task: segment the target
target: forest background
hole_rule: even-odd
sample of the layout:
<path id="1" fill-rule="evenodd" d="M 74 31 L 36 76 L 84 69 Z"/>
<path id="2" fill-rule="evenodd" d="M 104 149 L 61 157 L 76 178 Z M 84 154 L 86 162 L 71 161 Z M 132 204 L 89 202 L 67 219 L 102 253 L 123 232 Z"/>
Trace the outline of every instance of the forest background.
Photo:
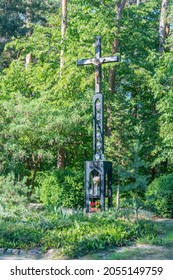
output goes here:
<path id="1" fill-rule="evenodd" d="M 139 219 L 139 212 L 141 208 L 149 210 L 162 217 L 173 218 L 173 121 L 173 0 L 61 0 L 0 0 L 0 246 L 2 253 L 9 248 L 29 249 L 38 247 L 44 252 L 53 247 L 58 250 L 56 258 L 64 257 L 71 258 L 78 257 L 92 251 L 102 250 L 111 246 L 122 246 L 141 239 L 151 243 L 172 246 L 172 227 L 167 239 L 163 239 L 164 231 L 160 236 L 161 228 L 150 221 Z M 103 92 L 105 100 L 105 159 L 113 162 L 113 192 L 114 208 L 104 212 L 99 212 L 88 216 L 83 210 L 84 204 L 84 160 L 92 160 L 92 97 L 94 93 L 94 67 L 76 67 L 76 60 L 95 57 L 93 44 L 97 35 L 102 36 L 102 56 L 121 55 L 121 62 L 115 65 L 103 65 Z M 72 215 L 68 212 L 71 208 Z"/>
<path id="2" fill-rule="evenodd" d="M 92 67 L 76 68 L 76 59 L 94 57 L 93 43 L 97 35 L 102 36 L 102 56 L 108 56 L 120 53 L 122 62 L 114 66 L 103 66 L 103 91 L 105 98 L 105 158 L 113 162 L 113 169 L 114 175 L 113 182 L 114 200 L 120 189 L 121 200 L 117 199 L 118 206 L 135 205 L 139 208 L 144 204 L 147 187 L 154 179 L 173 173 L 173 126 L 172 122 L 173 116 L 173 54 L 173 38 L 172 33 L 173 25 L 173 4 L 171 0 L 128 1 L 112 0 L 99 1 L 95 0 L 75 0 L 67 1 L 49 0 L 45 1 L 33 0 L 8 0 L 0 0 L 0 7 L 0 158 L 1 204 L 4 212 L 3 200 L 9 200 L 20 192 L 31 202 L 42 202 L 49 207 L 83 207 L 84 195 L 83 181 L 84 173 L 84 161 L 92 159 L 92 98 L 94 91 L 94 76 Z M 170 175 L 169 183 L 164 187 L 166 193 L 170 192 L 172 179 Z"/>

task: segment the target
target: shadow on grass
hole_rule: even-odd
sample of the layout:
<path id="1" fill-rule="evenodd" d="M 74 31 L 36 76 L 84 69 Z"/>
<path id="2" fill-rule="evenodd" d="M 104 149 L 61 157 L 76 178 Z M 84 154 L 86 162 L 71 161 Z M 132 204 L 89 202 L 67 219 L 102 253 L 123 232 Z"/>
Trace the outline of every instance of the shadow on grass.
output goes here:
<path id="1" fill-rule="evenodd" d="M 173 260 L 173 220 L 164 219 L 159 219 L 161 220 L 154 221 L 155 233 L 152 237 L 148 235 L 138 239 L 134 245 L 125 247 L 108 249 L 106 250 L 84 256 L 83 255 L 82 259 L 91 260 L 145 260 L 143 259 L 150 260 Z"/>

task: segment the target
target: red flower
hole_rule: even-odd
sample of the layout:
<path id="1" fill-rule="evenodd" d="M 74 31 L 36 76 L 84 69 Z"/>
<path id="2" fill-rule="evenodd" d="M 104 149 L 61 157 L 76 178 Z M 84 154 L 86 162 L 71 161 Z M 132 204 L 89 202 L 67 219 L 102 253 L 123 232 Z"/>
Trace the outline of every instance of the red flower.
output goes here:
<path id="1" fill-rule="evenodd" d="M 93 207 L 97 207 L 95 206 L 100 205 L 100 202 L 96 201 L 97 202 L 90 202 L 90 206 Z"/>

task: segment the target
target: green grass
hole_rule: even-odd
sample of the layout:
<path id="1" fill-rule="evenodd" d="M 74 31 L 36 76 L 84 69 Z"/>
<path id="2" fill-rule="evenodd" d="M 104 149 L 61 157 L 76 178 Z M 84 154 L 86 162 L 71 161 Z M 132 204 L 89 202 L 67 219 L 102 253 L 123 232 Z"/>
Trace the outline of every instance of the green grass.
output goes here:
<path id="1" fill-rule="evenodd" d="M 83 259 L 87 260 L 130 260 L 138 260 L 149 259 L 156 255 L 158 252 L 159 251 L 155 249 L 153 250 L 146 250 L 146 248 L 142 249 L 143 248 L 134 248 L 128 247 L 130 248 L 125 248 L 120 252 L 113 252 L 109 251 L 109 250 L 103 253 L 97 253 L 89 254 L 83 257 Z"/>
<path id="2" fill-rule="evenodd" d="M 169 223 L 163 222 L 162 221 L 158 227 L 159 227 L 159 233 L 161 237 L 162 241 L 163 244 L 167 246 L 173 246 L 173 222 Z"/>
<path id="3" fill-rule="evenodd" d="M 136 248 L 130 247 L 124 248 L 123 247 L 121 252 L 119 252 L 117 248 L 112 251 L 112 252 L 108 250 L 104 251 L 104 253 L 97 252 L 92 254 L 88 254 L 82 257 L 81 259 L 88 260 L 143 260 L 166 259 L 173 260 L 173 247 L 170 248 L 170 250 L 164 249 L 166 248 L 161 249 L 160 246 L 150 246 L 147 248 L 145 244 L 144 248 Z"/>
<path id="4" fill-rule="evenodd" d="M 173 232 L 168 234 L 167 234 L 165 238 L 164 237 L 164 241 L 165 245 L 169 246 L 172 245 L 173 247 Z"/>
<path id="5" fill-rule="evenodd" d="M 155 221 L 151 222 L 151 221 L 142 222 L 139 230 L 141 233 L 134 243 L 134 246 L 129 246 L 125 247 L 120 250 L 118 248 L 109 249 L 91 254 L 84 256 L 83 259 L 112 260 L 124 260 L 129 259 L 133 260 L 138 259 L 138 260 L 143 259 L 166 259 L 173 260 L 173 221 L 169 220 L 165 220 L 160 222 Z"/>
<path id="6" fill-rule="evenodd" d="M 164 221 L 156 222 L 152 222 L 153 229 L 152 229 L 150 234 L 148 236 L 147 234 L 139 237 L 137 240 L 138 243 L 145 244 L 155 245 L 164 246 L 173 246 L 173 222 L 166 220 L 162 220 Z"/>
<path id="7" fill-rule="evenodd" d="M 173 220 L 165 220 L 158 222 L 159 221 L 144 220 L 140 220 L 139 222 L 138 235 L 134 241 L 134 244 L 139 244 L 140 247 L 138 248 L 128 246 L 120 252 L 117 248 L 112 250 L 108 248 L 102 252 L 98 252 L 85 256 L 84 259 L 103 259 L 108 260 L 139 259 L 168 259 L 173 260 Z M 160 248 L 161 245 L 163 249 Z"/>

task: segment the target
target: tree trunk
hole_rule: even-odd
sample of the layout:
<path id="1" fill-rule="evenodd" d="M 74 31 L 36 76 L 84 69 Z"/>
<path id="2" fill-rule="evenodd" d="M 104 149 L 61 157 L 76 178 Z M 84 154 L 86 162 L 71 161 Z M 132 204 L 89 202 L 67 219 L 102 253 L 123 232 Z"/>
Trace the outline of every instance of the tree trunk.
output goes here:
<path id="1" fill-rule="evenodd" d="M 116 208 L 119 209 L 120 205 L 120 186 L 119 183 L 117 187 L 116 200 Z"/>
<path id="2" fill-rule="evenodd" d="M 67 6 L 68 0 L 62 0 L 61 5 L 61 33 L 62 45 L 65 38 L 66 31 L 67 27 Z M 64 161 L 65 159 L 65 153 L 64 148 L 65 147 L 61 146 L 58 151 L 57 156 L 57 169 L 64 169 L 65 165 Z M 61 50 L 60 61 L 60 78 L 62 75 L 64 64 L 64 53 L 63 46 Z"/>
<path id="3" fill-rule="evenodd" d="M 26 9 L 26 18 L 25 22 L 27 30 L 27 34 L 25 35 L 30 36 L 31 35 L 31 31 L 30 27 L 31 21 L 31 8 L 32 0 L 27 0 L 26 3 L 27 4 Z"/>
<path id="4" fill-rule="evenodd" d="M 167 16 L 168 0 L 162 0 L 161 7 L 160 21 L 159 26 L 159 53 L 162 54 L 164 50 L 165 38 L 166 38 Z M 165 168 L 165 173 L 167 169 L 167 159 L 165 159 L 165 161 L 161 163 Z"/>
<path id="5" fill-rule="evenodd" d="M 152 181 L 155 179 L 156 175 L 156 167 L 152 167 L 151 170 L 151 177 Z"/>
<path id="6" fill-rule="evenodd" d="M 30 188 L 28 192 L 28 198 L 29 200 L 32 194 L 33 194 L 34 190 L 35 181 L 37 172 L 38 163 L 39 161 L 34 158 L 36 157 L 32 154 L 31 158 L 27 158 L 27 165 L 29 170 L 32 170 L 33 173 L 32 178 L 28 178 L 27 181 L 28 188 L 30 185 Z"/>
<path id="7" fill-rule="evenodd" d="M 112 55 L 115 55 L 119 50 L 119 36 L 121 27 L 120 22 L 122 18 L 122 13 L 124 8 L 127 1 L 128 0 L 117 0 L 116 3 L 116 8 L 115 6 L 116 12 L 116 21 L 115 26 L 116 24 L 115 35 L 115 40 L 113 41 L 112 48 Z M 110 75 L 109 82 L 110 90 L 113 94 L 115 92 L 116 76 L 116 66 L 114 66 L 110 71 Z"/>
<path id="8" fill-rule="evenodd" d="M 34 191 L 34 186 L 37 172 L 37 163 L 34 162 L 33 165 L 33 175 L 31 185 L 30 198 L 33 193 Z"/>
<path id="9" fill-rule="evenodd" d="M 112 54 L 113 56 L 119 52 L 119 37 L 121 26 L 121 22 L 123 10 L 127 1 L 128 0 L 117 0 L 116 2 L 115 11 L 116 9 L 116 13 L 115 32 L 115 38 L 112 44 Z M 111 92 L 111 93 L 115 93 L 116 79 L 116 73 L 117 65 L 111 67 L 109 74 L 109 88 Z M 106 135 L 109 136 L 111 135 L 111 131 L 109 123 L 110 123 L 111 115 L 111 109 L 109 105 L 107 108 L 107 112 L 106 131 Z"/>
<path id="10" fill-rule="evenodd" d="M 61 9 L 61 33 L 62 42 L 63 44 L 63 40 L 65 39 L 65 37 L 67 26 L 67 0 L 62 0 Z M 62 69 L 64 65 L 64 52 L 63 47 L 61 51 L 60 64 L 60 68 L 61 74 L 62 76 Z"/>
<path id="11" fill-rule="evenodd" d="M 65 167 L 65 152 L 63 147 L 62 146 L 58 149 L 57 158 L 57 169 L 64 169 Z"/>
<path id="12" fill-rule="evenodd" d="M 31 8 L 32 0 L 27 0 L 26 3 L 27 4 L 26 9 L 26 18 L 25 22 L 27 31 L 26 33 L 26 37 L 30 37 L 31 35 Z M 26 56 L 26 62 L 25 60 L 26 70 L 28 65 L 28 64 L 32 62 L 32 54 L 30 53 L 29 52 Z"/>
<path id="13" fill-rule="evenodd" d="M 166 34 L 166 20 L 167 14 L 168 0 L 162 0 L 161 7 L 160 21 L 159 28 L 159 52 L 161 55 L 162 51 L 163 53 L 165 40 Z"/>

